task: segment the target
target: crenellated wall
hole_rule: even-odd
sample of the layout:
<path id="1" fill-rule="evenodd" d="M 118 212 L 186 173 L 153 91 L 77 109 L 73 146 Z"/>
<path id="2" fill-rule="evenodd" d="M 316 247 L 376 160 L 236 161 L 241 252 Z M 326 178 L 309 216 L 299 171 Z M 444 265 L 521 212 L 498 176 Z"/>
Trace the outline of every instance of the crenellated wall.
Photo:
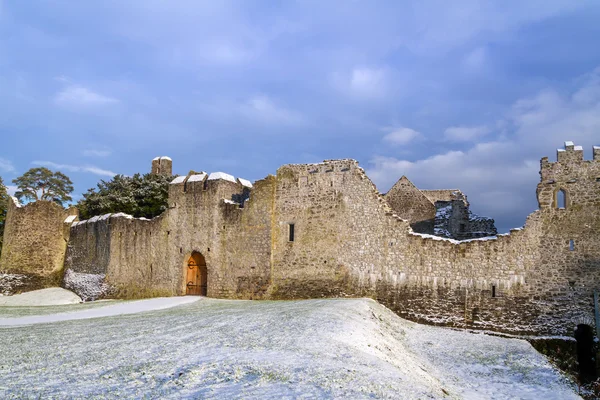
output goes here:
<path id="1" fill-rule="evenodd" d="M 285 299 L 333 296 L 372 296 L 404 317 L 430 323 L 520 333 L 564 334 L 570 331 L 578 320 L 593 317 L 592 293 L 600 284 L 600 158 L 584 161 L 577 147 L 568 144 L 554 164 L 542 158 L 538 196 L 541 209 L 529 215 L 524 227 L 505 235 L 461 241 L 414 233 L 409 222 L 397 214 L 401 207 L 392 208 L 354 160 L 326 161 L 320 164 L 284 165 L 275 174 L 252 184 L 225 174 L 192 173 L 174 180 L 169 189 L 169 210 L 153 220 L 137 220 L 120 214 L 73 224 L 66 267 L 76 272 L 106 274 L 106 281 L 116 288 L 116 293 L 181 295 L 185 293 L 185 264 L 194 250 L 205 257 L 208 273 L 208 297 L 259 299 Z M 557 208 L 556 194 L 561 188 L 567 192 L 566 209 Z M 449 193 L 429 193 L 441 196 Z"/>

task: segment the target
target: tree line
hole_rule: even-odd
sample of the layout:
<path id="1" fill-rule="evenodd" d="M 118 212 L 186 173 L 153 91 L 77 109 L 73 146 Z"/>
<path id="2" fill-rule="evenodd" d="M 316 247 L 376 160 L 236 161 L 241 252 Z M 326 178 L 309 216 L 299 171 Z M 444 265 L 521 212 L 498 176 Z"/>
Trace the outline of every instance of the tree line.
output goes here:
<path id="1" fill-rule="evenodd" d="M 142 217 L 152 218 L 161 214 L 168 206 L 168 186 L 174 177 L 152 174 L 136 174 L 132 177 L 121 175 L 117 175 L 108 181 L 102 180 L 98 183 L 96 188 L 89 189 L 75 205 L 79 209 L 80 219 L 88 219 L 92 217 L 109 213 L 123 212 L 138 218 Z M 31 169 L 12 181 L 17 187 L 15 197 L 24 202 L 50 201 L 62 206 L 72 204 L 73 183 L 68 176 L 58 171 L 54 172 L 44 167 L 39 167 Z M 3 235 L 7 209 L 10 198 L 1 176 L 0 179 L 0 254 L 2 249 Z"/>

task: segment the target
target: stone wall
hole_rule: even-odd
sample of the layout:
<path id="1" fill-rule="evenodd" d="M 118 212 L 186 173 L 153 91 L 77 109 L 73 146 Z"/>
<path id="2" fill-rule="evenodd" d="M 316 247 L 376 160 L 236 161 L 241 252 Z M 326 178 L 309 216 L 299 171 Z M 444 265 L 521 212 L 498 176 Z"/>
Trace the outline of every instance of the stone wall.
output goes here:
<path id="1" fill-rule="evenodd" d="M 76 221 L 77 211 L 74 207 L 67 210 L 53 202 L 45 201 L 39 201 L 20 206 L 17 199 L 13 198 L 8 205 L 7 216 L 5 224 L 4 243 L 3 249 L 0 259 L 0 271 L 34 276 L 44 278 L 60 273 L 63 268 L 68 239 L 70 222 Z M 64 222 L 69 218 L 68 223 Z"/>
<path id="2" fill-rule="evenodd" d="M 436 190 L 421 189 L 421 192 L 434 204 L 439 201 L 449 202 L 455 200 L 462 200 L 468 206 L 467 196 L 462 193 L 459 189 L 434 189 Z"/>
<path id="3" fill-rule="evenodd" d="M 77 273 L 88 273 L 106 276 L 106 280 L 118 297 L 143 297 L 157 295 L 185 295 L 185 277 L 188 259 L 194 251 L 201 253 L 206 260 L 208 275 L 208 296 L 231 298 L 262 298 L 270 283 L 271 212 L 273 191 L 272 178 L 257 182 L 248 200 L 241 204 L 230 199 L 247 198 L 248 189 L 240 183 L 221 179 L 209 180 L 206 174 L 193 174 L 176 180 L 170 185 L 168 210 L 152 220 L 136 219 L 123 214 L 108 215 L 77 223 L 71 228 L 71 237 L 65 268 Z"/>
<path id="4" fill-rule="evenodd" d="M 185 294 L 185 265 L 193 250 L 199 252 L 206 258 L 208 273 L 208 297 L 289 299 L 334 296 L 369 296 L 377 299 L 404 317 L 428 323 L 520 333 L 567 334 L 578 320 L 592 317 L 591 293 L 600 283 L 600 214 L 600 159 L 584 161 L 577 148 L 566 147 L 555 164 L 543 159 L 541 163 L 542 182 L 538 186 L 540 209 L 529 216 L 523 228 L 492 238 L 457 241 L 413 232 L 408 221 L 397 214 L 354 160 L 338 160 L 315 164 L 282 166 L 276 174 L 255 183 L 253 188 L 225 174 L 193 174 L 178 178 L 170 186 L 168 211 L 149 222 L 116 215 L 73 225 L 66 266 L 76 272 L 106 273 L 106 281 L 117 288 L 117 294 L 129 290 L 135 293 L 151 290 L 172 295 Z M 556 194 L 561 188 L 567 192 L 567 208 L 557 208 Z"/>
<path id="5" fill-rule="evenodd" d="M 434 221 L 436 214 L 436 207 L 432 201 L 428 198 L 406 177 L 402 176 L 384 196 L 390 206 L 398 216 L 408 221 L 415 232 L 434 234 Z"/>
<path id="6" fill-rule="evenodd" d="M 157 157 L 152 160 L 151 173 L 154 174 L 159 175 L 172 176 L 172 159 L 168 157 L 164 156 L 162 157 Z"/>
<path id="7" fill-rule="evenodd" d="M 476 215 L 470 211 L 468 203 L 462 199 L 456 199 L 449 201 L 437 201 L 435 204 L 437 209 L 435 217 L 434 230 L 434 234 L 437 236 L 462 240 L 492 236 L 497 235 L 497 230 L 493 219 Z"/>

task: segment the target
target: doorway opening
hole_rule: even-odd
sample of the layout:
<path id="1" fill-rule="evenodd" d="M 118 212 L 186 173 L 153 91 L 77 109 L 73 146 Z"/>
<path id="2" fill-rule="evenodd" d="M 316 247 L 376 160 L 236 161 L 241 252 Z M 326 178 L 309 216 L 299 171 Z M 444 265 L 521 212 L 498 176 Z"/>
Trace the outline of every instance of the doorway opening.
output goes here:
<path id="1" fill-rule="evenodd" d="M 203 255 L 197 252 L 193 252 L 187 262 L 186 277 L 186 295 L 194 295 L 207 296 L 207 268 L 205 259 Z"/>

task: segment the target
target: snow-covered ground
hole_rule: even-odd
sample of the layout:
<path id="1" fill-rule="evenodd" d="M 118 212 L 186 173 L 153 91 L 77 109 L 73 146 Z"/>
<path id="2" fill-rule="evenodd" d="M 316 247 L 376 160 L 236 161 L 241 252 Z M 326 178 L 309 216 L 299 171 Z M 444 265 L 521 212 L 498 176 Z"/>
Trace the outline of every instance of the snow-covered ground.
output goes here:
<path id="1" fill-rule="evenodd" d="M 405 399 L 441 398 L 486 399 L 573 399 L 578 397 L 561 375 L 525 341 L 495 337 L 415 324 L 402 319 L 374 301 L 366 299 L 338 299 L 295 301 L 243 301 L 184 298 L 192 302 L 165 309 L 121 315 L 126 311 L 173 306 L 171 298 L 103 305 L 90 310 L 77 311 L 70 305 L 68 315 L 84 315 L 96 310 L 105 310 L 104 318 L 76 319 L 0 328 L 0 398 L 137 398 L 207 398 L 220 399 L 243 398 L 291 399 L 338 398 L 382 398 Z M 24 323 L 26 316 L 12 319 Z"/>
<path id="2" fill-rule="evenodd" d="M 74 293 L 68 290 L 56 287 L 51 288 L 47 288 L 10 296 L 0 296 L 0 307 L 15 306 L 46 306 L 72 304 L 82 303 L 82 299 Z"/>

